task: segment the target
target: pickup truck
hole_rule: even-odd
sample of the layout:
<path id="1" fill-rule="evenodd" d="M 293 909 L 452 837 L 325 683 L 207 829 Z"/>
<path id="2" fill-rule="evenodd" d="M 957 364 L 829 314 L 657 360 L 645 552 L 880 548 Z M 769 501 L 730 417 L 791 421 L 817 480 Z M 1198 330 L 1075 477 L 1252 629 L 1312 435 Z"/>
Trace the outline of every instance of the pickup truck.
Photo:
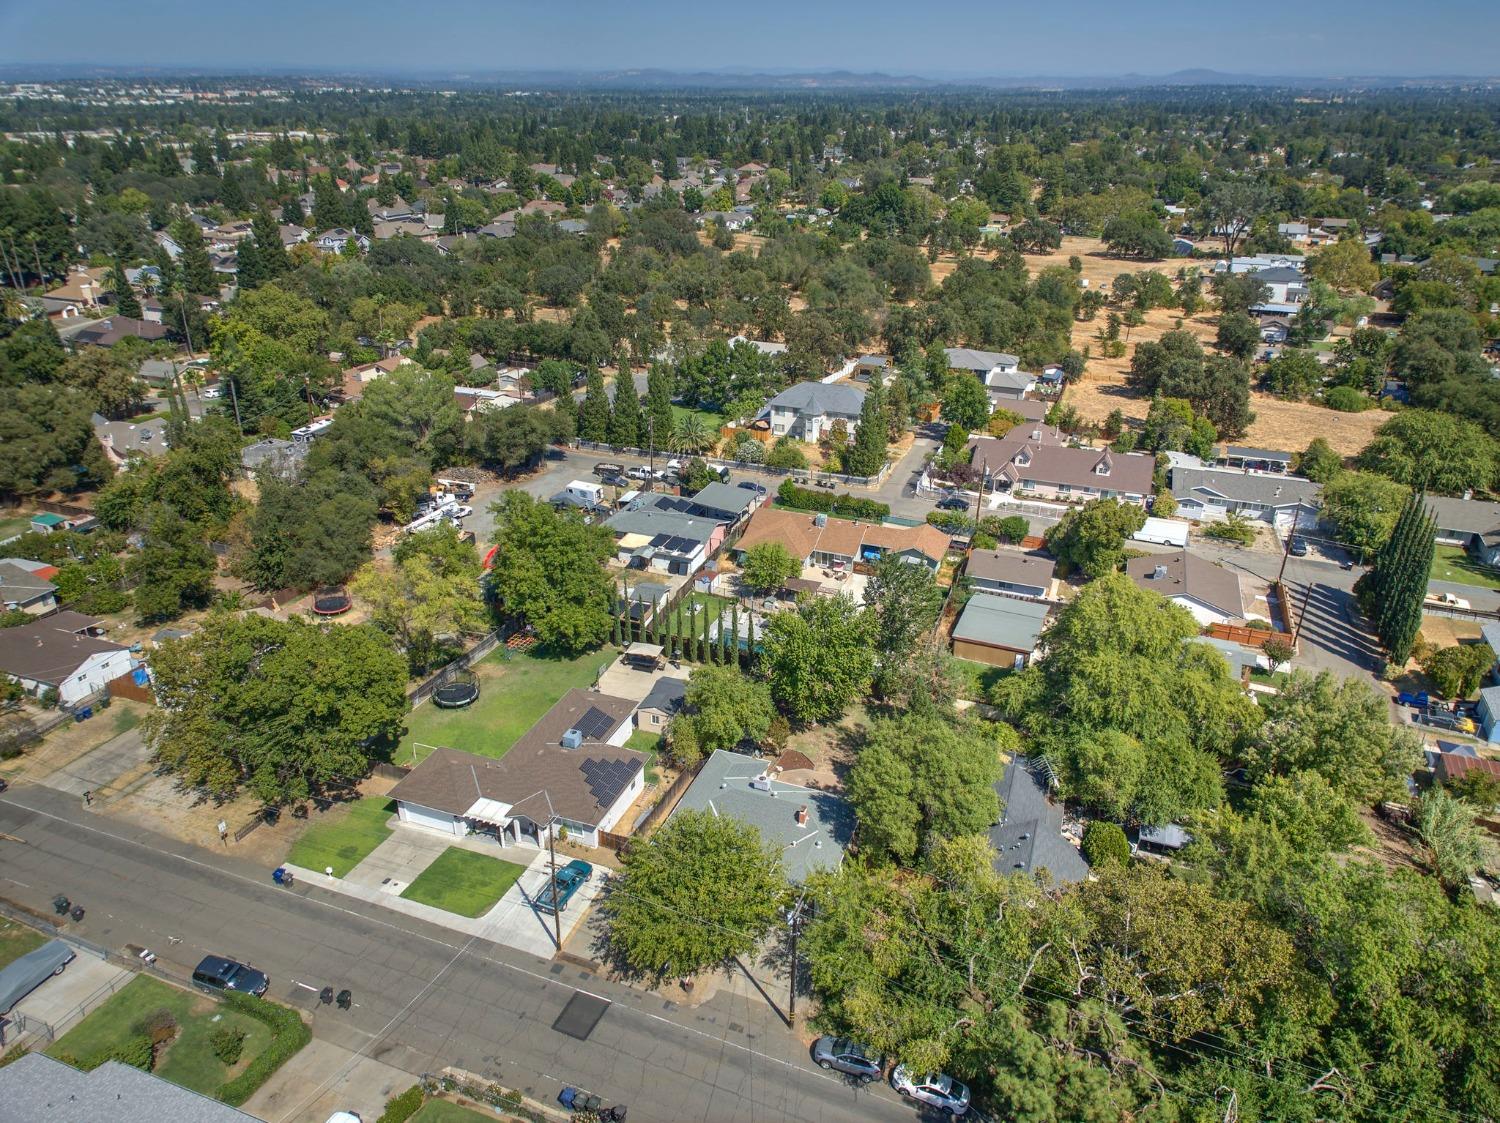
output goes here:
<path id="1" fill-rule="evenodd" d="M 575 859 L 557 871 L 555 884 L 550 876 L 535 899 L 535 907 L 541 912 L 550 914 L 564 910 L 568 902 L 581 886 L 591 878 L 594 869 L 589 863 L 579 859 Z"/>
<path id="2" fill-rule="evenodd" d="M 1424 599 L 1426 604 L 1462 609 L 1470 609 L 1471 605 L 1469 601 L 1451 594 L 1443 593 L 1434 593 L 1427 595 Z"/>

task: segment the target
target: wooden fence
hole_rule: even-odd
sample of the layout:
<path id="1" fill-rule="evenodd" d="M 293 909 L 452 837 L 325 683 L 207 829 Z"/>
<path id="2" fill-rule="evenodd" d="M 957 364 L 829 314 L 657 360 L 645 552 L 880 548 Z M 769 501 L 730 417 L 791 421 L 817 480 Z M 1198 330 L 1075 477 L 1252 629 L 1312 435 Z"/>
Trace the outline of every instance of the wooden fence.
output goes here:
<path id="1" fill-rule="evenodd" d="M 701 761 L 699 766 L 680 774 L 664 792 L 656 804 L 640 821 L 635 827 L 633 833 L 634 837 L 647 838 L 668 817 L 678 801 L 696 777 L 701 766 Z"/>
<path id="2" fill-rule="evenodd" d="M 449 682 L 459 672 L 468 668 L 492 652 L 504 641 L 503 631 L 498 629 L 485 635 L 471 648 L 448 663 L 407 694 L 413 709 L 430 699 L 439 688 Z"/>

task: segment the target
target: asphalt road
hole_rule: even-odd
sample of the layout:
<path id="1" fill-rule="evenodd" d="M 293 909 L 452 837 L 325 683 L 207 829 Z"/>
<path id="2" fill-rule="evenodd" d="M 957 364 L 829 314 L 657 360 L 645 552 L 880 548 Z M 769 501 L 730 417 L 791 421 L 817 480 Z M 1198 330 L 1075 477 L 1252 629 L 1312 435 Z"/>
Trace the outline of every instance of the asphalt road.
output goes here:
<path id="1" fill-rule="evenodd" d="M 632 1120 L 807 1121 L 820 1123 L 920 1117 L 883 1084 L 860 1090 L 810 1064 L 806 1047 L 762 1001 L 722 992 L 696 1009 L 680 1008 L 643 992 L 612 983 L 570 964 L 545 961 L 303 884 L 291 890 L 272 887 L 268 871 L 86 812 L 73 798 L 49 789 L 16 785 L 0 799 L 0 830 L 25 842 L 0 841 L 0 896 L 45 913 L 54 894 L 62 891 L 87 910 L 77 934 L 118 951 L 128 942 L 152 948 L 172 973 L 184 978 L 207 951 L 241 959 L 269 973 L 272 997 L 310 1012 L 315 1035 L 415 1074 L 454 1064 L 551 1102 L 564 1084 L 583 1087 L 630 1108 Z M 578 1041 L 551 1028 L 564 1006 L 580 990 L 612 1002 L 587 1041 Z M 351 988 L 355 1005 L 349 1012 L 317 1007 L 315 991 L 325 985 Z"/>

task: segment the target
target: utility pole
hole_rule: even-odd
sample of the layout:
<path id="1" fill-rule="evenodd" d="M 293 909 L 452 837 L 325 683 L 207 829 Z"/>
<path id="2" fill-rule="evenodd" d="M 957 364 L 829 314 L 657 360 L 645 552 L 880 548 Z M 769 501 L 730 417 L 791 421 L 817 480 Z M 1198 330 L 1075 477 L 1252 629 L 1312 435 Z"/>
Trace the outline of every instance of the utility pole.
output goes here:
<path id="1" fill-rule="evenodd" d="M 227 378 L 237 427 L 239 431 L 239 435 L 243 438 L 244 434 L 242 421 L 238 404 L 234 375 L 230 373 Z"/>
<path id="2" fill-rule="evenodd" d="M 555 942 L 559 952 L 562 948 L 560 925 L 561 906 L 558 900 L 558 886 L 555 850 L 556 816 L 554 812 L 549 815 L 548 828 L 548 846 L 549 856 L 552 911 L 554 919 L 554 928 Z M 549 811 L 551 810 L 549 797 Z"/>
<path id="3" fill-rule="evenodd" d="M 982 474 L 979 483 L 976 505 L 975 517 L 976 527 L 979 520 L 982 516 L 982 509 L 985 485 L 989 477 L 987 458 L 981 460 L 981 470 Z"/>
<path id="4" fill-rule="evenodd" d="M 1294 509 L 1294 521 L 1292 529 L 1283 544 L 1283 556 L 1276 583 L 1281 586 L 1290 553 L 1290 545 L 1297 536 L 1300 525 L 1301 502 L 1299 501 Z"/>
<path id="5" fill-rule="evenodd" d="M 788 923 L 790 931 L 790 971 L 788 1011 L 787 1018 L 789 1025 L 794 1025 L 798 967 L 798 942 L 804 919 L 805 890 L 788 916 Z"/>
<path id="6" fill-rule="evenodd" d="M 648 433 L 648 469 L 650 473 L 648 490 L 654 491 L 656 480 L 654 465 L 654 418 L 648 414 L 646 418 Z M 628 377 L 632 377 L 627 367 L 623 373 Z M 615 392 L 619 393 L 618 384 Z"/>

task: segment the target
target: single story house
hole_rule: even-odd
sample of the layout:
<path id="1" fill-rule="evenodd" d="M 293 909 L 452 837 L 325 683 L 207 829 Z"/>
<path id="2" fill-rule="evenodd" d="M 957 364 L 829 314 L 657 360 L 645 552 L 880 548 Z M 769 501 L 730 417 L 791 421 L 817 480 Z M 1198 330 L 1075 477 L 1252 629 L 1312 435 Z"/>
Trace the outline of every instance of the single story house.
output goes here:
<path id="1" fill-rule="evenodd" d="M 1172 242 L 1172 254 L 1175 256 L 1191 256 L 1196 252 L 1197 246 L 1195 242 L 1185 237 L 1175 236 Z"/>
<path id="2" fill-rule="evenodd" d="M 1111 450 L 1068 446 L 1056 432 L 1038 425 L 1019 426 L 1001 438 L 977 437 L 970 440 L 971 462 L 989 471 L 996 487 L 1037 494 L 1045 498 L 1062 500 L 1110 498 L 1143 505 L 1152 492 L 1155 462 L 1152 456 L 1135 453 L 1118 453 Z"/>
<path id="3" fill-rule="evenodd" d="M 482 237 L 487 237 L 499 239 L 508 239 L 514 237 L 516 232 L 516 224 L 514 220 L 501 221 L 496 220 L 478 229 L 477 234 Z M 439 246 L 444 245 L 444 240 L 439 238 Z"/>
<path id="4" fill-rule="evenodd" d="M 737 345 L 746 345 L 752 347 L 763 355 L 770 357 L 777 357 L 785 354 L 788 348 L 786 343 L 751 340 L 742 335 L 736 335 L 727 341 L 731 350 Z"/>
<path id="5" fill-rule="evenodd" d="M 1087 879 L 1089 868 L 1076 843 L 1064 836 L 1062 807 L 1050 798 L 1050 780 L 1045 770 L 1025 756 L 1016 756 L 1007 765 L 995 788 L 1003 806 L 1002 817 L 988 832 L 994 855 L 993 866 L 1001 874 L 1023 872 L 1035 876 L 1046 870 L 1053 884 L 1064 885 Z"/>
<path id="6" fill-rule="evenodd" d="M 659 493 L 640 495 L 604 523 L 616 535 L 617 561 L 628 567 L 670 574 L 692 575 L 721 547 L 728 530 L 722 520 L 692 513 L 691 500 Z"/>
<path id="7" fill-rule="evenodd" d="M 1217 448 L 1215 462 L 1218 467 L 1282 474 L 1290 473 L 1294 455 L 1290 452 L 1227 444 Z"/>
<path id="8" fill-rule="evenodd" d="M 1044 602 L 1023 600 L 986 593 L 976 593 L 965 605 L 952 631 L 954 656 L 993 666 L 1023 668 L 1034 656 L 1050 610 Z"/>
<path id="9" fill-rule="evenodd" d="M 170 330 L 163 324 L 121 315 L 115 315 L 92 323 L 74 333 L 68 340 L 74 347 L 95 346 L 109 347 L 127 338 L 139 338 L 149 341 L 157 341 L 165 338 Z"/>
<path id="10" fill-rule="evenodd" d="M 87 1072 L 39 1052 L 27 1053 L 0 1070 L 0 1120 L 108 1120 L 131 1123 L 148 1120 L 169 1120 L 173 1123 L 255 1123 L 258 1117 L 118 1060 L 109 1060 Z"/>
<path id="11" fill-rule="evenodd" d="M 1221 519 L 1232 513 L 1268 522 L 1280 530 L 1299 524 L 1311 526 L 1316 520 L 1322 485 L 1299 477 L 1174 465 L 1170 470 L 1171 493 L 1178 504 L 1180 517 L 1201 521 Z"/>
<path id="12" fill-rule="evenodd" d="M 1183 550 L 1171 552 L 1132 558 L 1126 562 L 1125 572 L 1139 588 L 1154 592 L 1187 609 L 1201 625 L 1224 624 L 1244 619 L 1243 601 L 1238 575 L 1199 555 Z"/>
<path id="13" fill-rule="evenodd" d="M 1218 652 L 1228 666 L 1231 676 L 1248 690 L 1251 675 L 1255 670 L 1269 670 L 1269 662 L 1260 649 L 1245 646 L 1230 640 L 1226 640 L 1207 635 L 1185 637 L 1183 642 L 1202 645 Z"/>
<path id="14" fill-rule="evenodd" d="M 654 733 L 662 733 L 684 705 L 687 680 L 673 677 L 663 677 L 656 680 L 646 698 L 642 700 L 635 714 L 636 728 Z"/>
<path id="15" fill-rule="evenodd" d="M 1487 686 L 1480 690 L 1475 712 L 1475 720 L 1484 739 L 1491 743 L 1500 743 L 1500 686 Z M 0 638 L 5 635 L 5 631 L 0 631 Z"/>
<path id="16" fill-rule="evenodd" d="M 70 272 L 63 284 L 42 294 L 41 299 L 44 312 L 51 316 L 67 319 L 82 315 L 85 311 L 97 308 L 113 293 L 108 282 L 109 272 L 102 268 L 87 269 L 79 268 Z"/>
<path id="17" fill-rule="evenodd" d="M 129 421 L 111 421 L 96 413 L 91 417 L 94 431 L 111 462 L 119 467 L 132 453 L 152 457 L 164 456 L 169 449 L 166 422 L 161 420 L 137 424 Z"/>
<path id="18" fill-rule="evenodd" d="M 1438 783 L 1443 784 L 1459 780 L 1470 773 L 1484 773 L 1500 782 L 1500 761 L 1467 754 L 1440 751 L 1432 755 L 1436 758 L 1433 765 L 1434 776 Z"/>
<path id="19" fill-rule="evenodd" d="M 32 516 L 29 529 L 31 533 L 39 533 L 44 534 L 64 531 L 68 529 L 66 517 L 52 512 L 41 512 Z"/>
<path id="20" fill-rule="evenodd" d="M 936 572 L 948 550 L 949 537 L 928 523 L 913 527 L 878 524 L 831 518 L 820 514 L 814 515 L 763 505 L 754 512 L 744 534 L 732 549 L 736 559 L 741 559 L 751 547 L 767 541 L 778 541 L 805 565 L 848 570 L 856 563 L 875 564 L 886 554 L 893 553 L 914 564 L 922 564 Z"/>
<path id="21" fill-rule="evenodd" d="M 691 497 L 686 497 L 688 513 L 718 520 L 733 527 L 760 505 L 763 497 L 752 489 L 740 487 L 717 481 L 712 481 Z"/>
<path id="22" fill-rule="evenodd" d="M 837 421 L 844 421 L 850 440 L 855 436 L 864 400 L 864 391 L 848 384 L 812 382 L 800 382 L 779 393 L 766 404 L 764 417 L 768 415 L 771 431 L 776 437 L 787 436 L 803 441 L 816 442 L 823 438 Z"/>
<path id="23" fill-rule="evenodd" d="M 255 479 L 259 473 L 268 472 L 285 477 L 295 475 L 308 451 L 308 445 L 275 438 L 266 438 L 242 448 L 240 460 L 242 468 L 249 479 Z"/>
<path id="24" fill-rule="evenodd" d="M 950 370 L 973 373 L 984 384 L 991 385 L 991 377 L 1019 372 L 1020 357 L 1010 354 L 984 351 L 967 348 L 944 348 Z"/>
<path id="25" fill-rule="evenodd" d="M 1428 496 L 1427 506 L 1437 525 L 1435 540 L 1442 544 L 1462 546 L 1486 565 L 1500 565 L 1500 503 L 1462 498 Z"/>
<path id="26" fill-rule="evenodd" d="M 0 560 L 0 606 L 6 611 L 20 610 L 35 615 L 49 611 L 56 606 L 56 585 L 49 579 L 58 573 L 57 567 L 28 559 L 8 558 Z"/>
<path id="27" fill-rule="evenodd" d="M 1170 823 L 1160 826 L 1144 826 L 1138 831 L 1134 849 L 1169 856 L 1176 854 L 1186 847 L 1194 837 L 1178 824 Z"/>
<path id="28" fill-rule="evenodd" d="M 737 753 L 717 749 L 707 760 L 673 811 L 673 816 L 689 810 L 703 812 L 756 826 L 763 841 L 780 852 L 788 879 L 794 883 L 802 883 L 813 872 L 838 869 L 854 833 L 855 819 L 852 807 L 842 795 L 777 779 L 763 760 Z"/>
<path id="29" fill-rule="evenodd" d="M 612 830 L 644 788 L 645 755 L 623 748 L 633 728 L 634 701 L 573 688 L 498 760 L 445 748 L 436 749 L 391 790 L 401 821 L 458 836 L 474 833 L 492 833 L 502 845 L 543 844 L 552 822 L 567 828 L 569 837 L 587 846 L 598 846 L 598 832 Z"/>
<path id="30" fill-rule="evenodd" d="M 1267 254 L 1265 255 L 1237 256 L 1226 262 L 1221 260 L 1215 263 L 1211 272 L 1233 274 L 1257 272 L 1278 268 L 1287 268 L 1300 272 L 1306 269 L 1306 259 L 1299 254 Z"/>
<path id="31" fill-rule="evenodd" d="M 102 638 L 104 629 L 98 620 L 75 612 L 63 611 L 27 624 L 0 630 L 0 673 L 17 682 L 29 693 L 39 694 L 49 688 L 56 688 L 61 703 L 72 704 L 103 688 L 110 681 L 130 673 L 133 661 L 129 648 Z"/>
<path id="32" fill-rule="evenodd" d="M 978 549 L 970 552 L 965 571 L 971 585 L 975 590 L 994 593 L 1001 593 L 1033 599 L 1051 599 L 1055 588 L 1055 561 L 1038 554 L 1005 549 Z"/>

